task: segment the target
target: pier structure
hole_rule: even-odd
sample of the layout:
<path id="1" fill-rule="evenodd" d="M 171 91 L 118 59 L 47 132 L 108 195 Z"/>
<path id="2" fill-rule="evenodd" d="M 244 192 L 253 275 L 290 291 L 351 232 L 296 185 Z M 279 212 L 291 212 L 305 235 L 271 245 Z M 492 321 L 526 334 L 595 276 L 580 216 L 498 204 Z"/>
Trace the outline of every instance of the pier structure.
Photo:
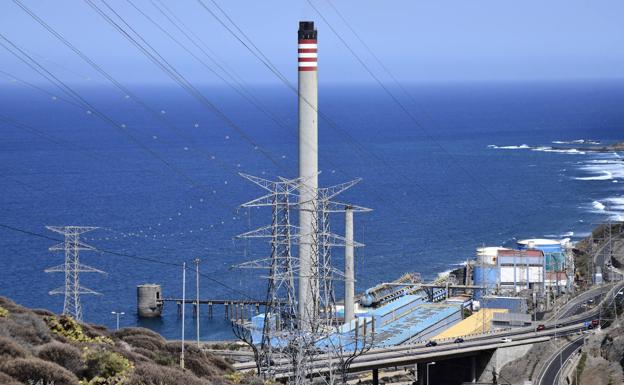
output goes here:
<path id="1" fill-rule="evenodd" d="M 267 307 L 268 301 L 249 299 L 204 299 L 174 298 L 172 297 L 166 298 L 162 296 L 161 286 L 157 284 L 143 284 L 137 286 L 137 312 L 140 318 L 151 318 L 161 316 L 165 303 L 176 303 L 178 315 L 182 314 L 182 306 L 192 305 L 193 309 L 193 316 L 198 316 L 199 312 L 199 306 L 203 305 L 207 306 L 207 318 L 213 318 L 215 305 L 224 307 L 224 318 L 229 320 L 241 315 L 259 314 L 262 307 Z"/>

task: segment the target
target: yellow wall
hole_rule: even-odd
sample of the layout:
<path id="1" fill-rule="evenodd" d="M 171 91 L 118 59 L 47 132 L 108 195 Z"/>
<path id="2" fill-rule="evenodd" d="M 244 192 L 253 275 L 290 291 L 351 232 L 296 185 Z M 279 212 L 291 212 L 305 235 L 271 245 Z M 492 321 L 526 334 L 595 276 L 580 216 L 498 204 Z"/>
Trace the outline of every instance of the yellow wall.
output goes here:
<path id="1" fill-rule="evenodd" d="M 478 311 L 433 338 L 436 339 L 455 338 L 489 331 L 491 328 L 491 323 L 494 313 L 507 313 L 508 309 L 492 309 L 486 308 Z"/>

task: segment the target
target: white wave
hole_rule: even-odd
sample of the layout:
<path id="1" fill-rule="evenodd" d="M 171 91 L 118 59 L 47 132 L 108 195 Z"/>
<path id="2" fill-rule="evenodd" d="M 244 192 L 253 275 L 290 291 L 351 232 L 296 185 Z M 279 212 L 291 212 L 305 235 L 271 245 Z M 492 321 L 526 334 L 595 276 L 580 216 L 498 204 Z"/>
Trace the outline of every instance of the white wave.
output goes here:
<path id="1" fill-rule="evenodd" d="M 541 146 L 539 147 L 535 147 L 531 148 L 532 151 L 549 152 L 555 153 L 576 154 L 583 155 L 586 153 L 583 151 L 581 151 L 577 149 L 559 149 L 553 148 L 549 146 Z"/>
<path id="2" fill-rule="evenodd" d="M 606 207 L 604 204 L 598 201 L 593 201 L 592 204 L 593 208 L 597 210 L 604 211 Z"/>
<path id="3" fill-rule="evenodd" d="M 615 159 L 612 154 L 597 154 L 597 158 L 584 162 L 579 169 L 590 174 L 590 176 L 582 177 L 576 177 L 577 180 L 603 180 L 624 179 L 624 162 Z"/>
<path id="4" fill-rule="evenodd" d="M 489 148 L 496 149 L 511 149 L 509 150 L 518 149 L 527 149 L 532 148 L 526 144 L 523 144 L 518 146 L 514 145 L 504 146 L 490 145 L 486 146 Z"/>
<path id="5" fill-rule="evenodd" d="M 552 148 L 543 150 L 545 152 L 562 153 L 569 154 L 573 154 L 584 155 L 587 153 L 586 152 L 578 150 L 579 149 L 555 149 Z"/>
<path id="6" fill-rule="evenodd" d="M 604 174 L 598 176 L 588 177 L 577 177 L 573 179 L 580 180 L 609 180 L 613 179 L 613 175 L 611 172 L 607 171 L 600 171 Z"/>
<path id="7" fill-rule="evenodd" d="M 582 139 L 576 139 L 578 140 L 574 140 L 562 141 L 560 140 L 552 141 L 553 144 L 600 144 L 600 140 Z"/>
<path id="8" fill-rule="evenodd" d="M 612 197 L 605 200 L 607 201 L 609 208 L 609 210 L 619 210 L 624 211 L 624 197 Z"/>

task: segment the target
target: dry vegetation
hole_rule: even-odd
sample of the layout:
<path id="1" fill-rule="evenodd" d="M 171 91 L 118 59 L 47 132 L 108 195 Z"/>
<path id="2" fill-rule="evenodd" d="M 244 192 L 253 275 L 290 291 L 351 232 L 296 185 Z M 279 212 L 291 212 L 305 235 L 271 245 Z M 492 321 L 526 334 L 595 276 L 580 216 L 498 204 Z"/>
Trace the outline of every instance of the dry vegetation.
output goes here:
<path id="1" fill-rule="evenodd" d="M 13 385 L 36 383 L 62 385 L 228 385 L 239 383 L 261 385 L 262 381 L 250 375 L 242 376 L 233 372 L 231 365 L 223 359 L 193 346 L 187 346 L 185 371 L 179 367 L 180 344 L 168 342 L 158 334 L 144 328 L 127 328 L 113 333 L 102 327 L 78 323 L 69 317 L 57 316 L 45 310 L 29 310 L 0 296 L 0 384 Z"/>

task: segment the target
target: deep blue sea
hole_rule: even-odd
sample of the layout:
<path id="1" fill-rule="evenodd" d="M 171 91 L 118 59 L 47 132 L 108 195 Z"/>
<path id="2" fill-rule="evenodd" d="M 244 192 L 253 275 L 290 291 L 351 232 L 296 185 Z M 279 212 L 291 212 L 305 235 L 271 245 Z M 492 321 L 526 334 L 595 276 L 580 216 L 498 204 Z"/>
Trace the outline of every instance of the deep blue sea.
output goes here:
<path id="1" fill-rule="evenodd" d="M 258 271 L 231 269 L 231 265 L 269 255 L 268 242 L 236 240 L 235 235 L 271 222 L 268 209 L 238 209 L 239 205 L 261 195 L 263 191 L 237 175 L 239 171 L 267 178 L 294 177 L 297 172 L 297 110 L 295 95 L 282 86 L 256 86 L 252 92 L 281 125 L 228 89 L 215 86 L 203 86 L 200 90 L 242 130 L 247 139 L 177 87 L 133 86 L 133 91 L 157 112 L 158 119 L 109 86 L 77 87 L 78 93 L 120 126 L 114 127 L 83 108 L 19 84 L 4 81 L 0 85 L 0 224 L 35 233 L 29 234 L 0 228 L 0 294 L 27 306 L 62 311 L 62 296 L 48 296 L 48 291 L 63 285 L 63 274 L 46 274 L 43 269 L 63 263 L 63 255 L 47 251 L 56 242 L 35 235 L 59 236 L 45 229 L 45 225 L 81 225 L 101 227 L 85 236 L 85 241 L 99 249 L 172 263 L 202 259 L 201 298 L 264 297 L 265 285 Z M 408 85 L 411 98 L 394 89 L 406 107 L 419 119 L 416 125 L 380 88 L 372 85 L 320 85 L 320 110 L 332 123 L 320 118 L 320 183 L 326 186 L 362 177 L 363 181 L 339 199 L 374 209 L 371 213 L 356 215 L 356 238 L 367 246 L 356 251 L 357 292 L 412 270 L 430 279 L 472 257 L 477 246 L 500 245 L 525 237 L 582 238 L 595 224 L 624 214 L 624 165 L 618 155 L 551 150 L 560 143 L 587 138 L 604 142 L 624 140 L 624 81 L 561 83 L 497 83 Z M 140 325 L 152 328 L 169 338 L 179 338 L 180 321 L 174 304 L 167 305 L 162 319 L 145 322 L 136 318 L 136 284 L 161 283 L 165 297 L 181 297 L 181 268 L 107 253 L 82 252 L 82 262 L 106 271 L 107 275 L 83 274 L 81 283 L 103 295 L 83 297 L 85 320 L 114 327 L 113 311 L 124 311 L 121 326 Z M 202 339 L 226 339 L 232 335 L 219 307 L 211 321 L 202 313 Z M 335 215 L 331 228 L 341 234 L 343 217 Z M 195 296 L 194 275 L 189 274 L 188 296 Z M 187 338 L 194 338 L 193 318 L 188 318 Z M 342 250 L 333 251 L 337 267 L 342 265 Z"/>

